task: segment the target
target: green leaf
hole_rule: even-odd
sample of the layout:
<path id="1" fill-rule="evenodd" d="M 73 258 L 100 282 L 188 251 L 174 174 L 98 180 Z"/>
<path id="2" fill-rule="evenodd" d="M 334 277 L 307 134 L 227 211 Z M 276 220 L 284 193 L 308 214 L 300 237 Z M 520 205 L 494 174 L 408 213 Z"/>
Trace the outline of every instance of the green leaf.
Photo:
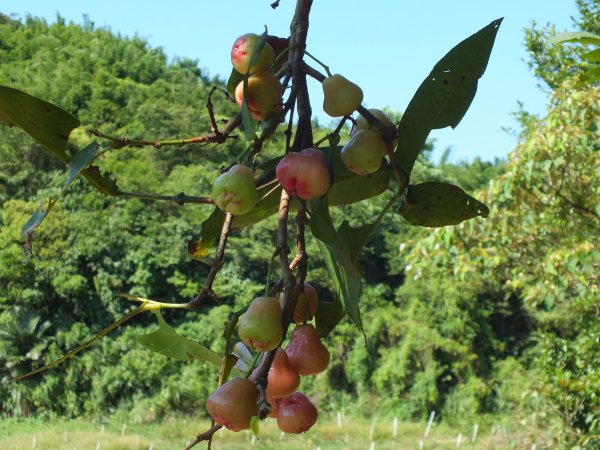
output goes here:
<path id="1" fill-rule="evenodd" d="M 209 217 L 201 223 L 200 240 L 196 243 L 188 242 L 188 253 L 195 259 L 201 260 L 207 256 L 215 241 L 215 240 L 220 233 L 222 229 L 225 217 L 224 212 L 217 208 L 215 208 Z"/>
<path id="2" fill-rule="evenodd" d="M 258 416 L 252 416 L 250 425 L 252 433 L 256 438 L 256 439 L 260 439 L 260 420 Z"/>
<path id="3" fill-rule="evenodd" d="M 344 220 L 341 224 L 338 231 L 341 237 L 346 244 L 348 248 L 351 260 L 359 268 L 358 258 L 361 251 L 366 244 L 370 236 L 379 223 L 378 221 L 357 227 L 351 227 L 348 221 Z"/>
<path id="4" fill-rule="evenodd" d="M 599 48 L 584 54 L 582 57 L 584 59 L 591 62 L 600 62 L 600 48 Z"/>
<path id="5" fill-rule="evenodd" d="M 320 337 L 323 338 L 329 335 L 337 325 L 343 318 L 345 314 L 343 306 L 339 298 L 337 296 L 334 301 L 330 302 L 319 301 L 315 317 L 316 329 Z"/>
<path id="6" fill-rule="evenodd" d="M 457 126 L 467 111 L 476 93 L 478 81 L 485 71 L 499 26 L 503 19 L 497 19 L 456 46 L 437 63 L 430 74 L 422 83 L 413 97 L 401 119 L 399 126 L 399 141 L 395 156 L 396 161 L 401 170 L 409 177 L 417 157 L 424 147 L 426 139 L 432 129 Z"/>
<path id="7" fill-rule="evenodd" d="M 159 323 L 159 330 L 148 334 L 138 336 L 137 338 L 140 343 L 151 351 L 156 352 L 173 359 L 185 361 L 196 359 L 210 362 L 216 366 L 221 366 L 221 357 L 216 353 L 196 342 L 190 340 L 177 334 L 173 328 L 165 322 L 160 311 L 153 311 L 157 318 Z"/>
<path id="8" fill-rule="evenodd" d="M 97 142 L 93 141 L 75 154 L 73 156 L 68 167 L 68 175 L 63 186 L 61 196 L 74 180 L 94 159 L 97 153 L 99 146 Z"/>
<path id="9" fill-rule="evenodd" d="M 56 202 L 50 199 L 47 200 L 47 206 L 44 201 L 44 203 L 40 205 L 30 218 L 25 224 L 22 229 L 22 234 L 25 235 L 34 231 L 41 223 L 49 213 L 54 206 Z"/>
<path id="10" fill-rule="evenodd" d="M 565 32 L 554 36 L 550 40 L 551 43 L 558 44 L 558 43 L 575 42 L 585 44 L 600 45 L 600 36 L 598 35 L 587 32 Z"/>
<path id="11" fill-rule="evenodd" d="M 595 68 L 585 71 L 581 76 L 581 80 L 585 82 L 592 82 L 600 80 L 600 67 L 595 67 Z"/>
<path id="12" fill-rule="evenodd" d="M 329 212 L 327 196 L 311 202 L 313 207 L 310 219 L 310 228 L 313 235 L 317 240 L 318 245 L 338 296 L 343 300 L 346 312 L 360 331 L 364 333 L 358 302 L 361 294 L 362 282 L 360 271 L 351 259 L 350 250 L 333 225 Z"/>
<path id="13" fill-rule="evenodd" d="M 53 104 L 32 96 L 22 91 L 5 86 L 0 86 L 0 119 L 9 126 L 16 126 L 22 129 L 47 149 L 51 155 L 65 163 L 69 163 L 69 157 L 65 151 L 66 145 L 71 131 L 80 125 L 80 121 L 74 116 Z"/>
<path id="14" fill-rule="evenodd" d="M 51 156 L 67 164 L 70 162 L 70 156 L 64 151 L 71 131 L 80 125 L 80 121 L 75 117 L 66 111 L 53 104 L 16 89 L 0 85 L 0 120 L 10 126 L 16 126 L 22 129 L 44 147 Z M 102 176 L 97 167 L 91 167 L 85 170 L 83 174 L 95 188 L 108 195 L 116 196 L 120 195 L 120 191 L 115 182 L 107 176 Z"/>
<path id="15" fill-rule="evenodd" d="M 400 207 L 400 212 L 408 222 L 414 225 L 429 227 L 439 227 L 449 225 L 455 225 L 463 221 L 477 216 L 488 217 L 489 211 L 487 206 L 464 192 L 460 187 L 442 182 L 431 181 L 409 186 L 407 194 L 407 201 Z"/>
<path id="16" fill-rule="evenodd" d="M 240 82 L 244 80 L 244 74 L 242 74 L 234 69 L 232 69 L 232 71 L 228 80 L 226 88 L 228 93 L 234 97 L 235 93 L 236 88 Z"/>
<path id="17" fill-rule="evenodd" d="M 99 147 L 97 143 L 94 141 L 85 147 L 77 152 L 72 158 L 67 171 L 67 178 L 60 193 L 58 195 L 55 200 L 49 199 L 48 202 L 48 206 L 41 205 L 26 223 L 23 228 L 22 233 L 25 235 L 34 231 L 42 222 L 47 216 L 51 210 L 74 180 L 93 160 Z"/>

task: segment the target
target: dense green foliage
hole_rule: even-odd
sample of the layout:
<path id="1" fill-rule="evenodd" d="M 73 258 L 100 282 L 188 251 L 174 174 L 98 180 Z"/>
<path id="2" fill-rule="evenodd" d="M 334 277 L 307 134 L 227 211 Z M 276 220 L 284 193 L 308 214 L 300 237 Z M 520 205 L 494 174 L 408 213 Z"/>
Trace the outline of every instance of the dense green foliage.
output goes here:
<path id="1" fill-rule="evenodd" d="M 334 356 L 329 371 L 303 383 L 326 410 L 359 406 L 366 413 L 393 414 L 406 419 L 423 418 L 434 409 L 450 422 L 469 420 L 484 413 L 504 413 L 556 427 L 558 442 L 589 448 L 600 445 L 600 386 L 599 235 L 600 195 L 600 88 L 576 84 L 577 68 L 545 44 L 549 33 L 530 30 L 527 36 L 535 70 L 554 92 L 546 118 L 523 115 L 521 141 L 507 162 L 432 163 L 427 151 L 416 163 L 412 182 L 434 179 L 455 182 L 493 207 L 489 218 L 435 230 L 411 227 L 397 214 L 388 214 L 360 257 L 366 281 L 361 306 L 368 343 L 346 319 L 326 341 Z M 51 361 L 127 311 L 132 305 L 114 297 L 114 292 L 127 292 L 155 299 L 186 301 L 198 292 L 208 267 L 187 257 L 186 241 L 197 238 L 199 224 L 211 212 L 209 207 L 106 198 L 78 180 L 35 234 L 33 257 L 24 260 L 20 228 L 42 200 L 58 192 L 65 176 L 63 164 L 50 159 L 20 131 L 1 127 L 0 138 L 0 375 L 15 375 Z M 94 126 L 109 134 L 151 138 L 192 136 L 210 131 L 205 104 L 211 84 L 223 82 L 204 78 L 193 60 L 168 61 L 164 54 L 137 38 L 125 39 L 104 30 L 30 18 L 23 23 L 0 17 L 0 82 L 49 100 L 78 116 L 84 125 L 75 131 L 71 152 L 91 141 L 84 131 Z M 178 411 L 198 411 L 215 383 L 217 371 L 206 364 L 174 362 L 147 351 L 134 338 L 156 322 L 150 315 L 141 317 L 56 369 L 17 383 L 0 385 L 1 415 L 40 414 L 102 414 L 124 406 L 143 417 Z M 124 190 L 170 195 L 183 191 L 190 195 L 206 195 L 220 167 L 244 149 L 243 136 L 224 145 L 175 149 L 128 148 L 108 154 L 101 164 Z M 267 266 L 275 236 L 274 221 L 269 220 L 233 233 L 225 265 L 214 286 L 223 304 L 206 303 L 199 312 L 164 314 L 181 334 L 220 351 L 222 323 L 232 307 L 244 305 L 264 289 Z M 332 299 L 332 287 L 315 242 L 309 241 L 309 279 L 324 300 Z M 362 224 L 376 216 L 387 200 L 377 198 L 333 211 L 335 221 L 350 217 L 352 224 Z M 598 33 L 598 8 L 593 2 L 580 0 L 580 28 Z M 217 94 L 214 98 L 219 117 L 229 117 L 236 108 Z"/>

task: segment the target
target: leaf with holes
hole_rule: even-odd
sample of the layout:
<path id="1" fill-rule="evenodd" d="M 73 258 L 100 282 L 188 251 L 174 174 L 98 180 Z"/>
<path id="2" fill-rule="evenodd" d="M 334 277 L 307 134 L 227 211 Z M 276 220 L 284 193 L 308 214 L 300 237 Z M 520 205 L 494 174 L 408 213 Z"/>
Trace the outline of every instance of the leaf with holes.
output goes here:
<path id="1" fill-rule="evenodd" d="M 413 97 L 401 119 L 399 126 L 399 141 L 395 156 L 396 161 L 401 170 L 409 177 L 417 157 L 423 149 L 430 130 L 449 126 L 456 127 L 464 116 L 476 93 L 478 81 L 485 71 L 500 23 L 503 19 L 497 19 L 456 46 L 437 63 L 430 74 L 422 83 Z"/>
<path id="2" fill-rule="evenodd" d="M 489 211 L 487 206 L 466 193 L 458 186 L 442 182 L 432 181 L 409 186 L 406 201 L 400 208 L 400 212 L 408 222 L 414 225 L 429 227 L 439 227 L 449 225 L 455 225 L 465 220 L 480 216 L 484 218 L 488 217 Z"/>

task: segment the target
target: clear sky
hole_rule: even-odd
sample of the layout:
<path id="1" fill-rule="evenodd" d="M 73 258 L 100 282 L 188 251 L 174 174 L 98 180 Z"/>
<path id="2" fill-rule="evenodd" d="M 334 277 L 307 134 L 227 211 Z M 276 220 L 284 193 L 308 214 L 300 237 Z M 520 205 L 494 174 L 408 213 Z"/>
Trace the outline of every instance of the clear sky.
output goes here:
<path id="1" fill-rule="evenodd" d="M 315 0 L 312 9 L 307 49 L 331 67 L 332 73 L 340 73 L 361 86 L 365 94 L 364 106 L 378 108 L 387 107 L 399 111 L 404 110 L 421 82 L 440 58 L 455 45 L 496 18 L 504 17 L 487 70 L 480 82 L 477 94 L 470 109 L 457 128 L 434 131 L 431 136 L 436 139 L 436 158 L 447 147 L 453 147 L 452 160 L 502 157 L 515 147 L 516 138 L 503 131 L 502 127 L 515 128 L 519 126 L 511 115 L 517 108 L 517 101 L 522 101 L 527 111 L 544 114 L 547 96 L 538 89 L 536 80 L 527 69 L 523 30 L 533 19 L 539 24 L 554 23 L 559 31 L 571 29 L 571 18 L 576 12 L 575 0 L 506 0 L 499 2 L 480 0 L 427 0 L 422 2 L 401 0 Z M 229 55 L 235 37 L 247 32 L 261 33 L 266 25 L 271 35 L 288 36 L 295 0 L 282 0 L 275 11 L 269 6 L 273 0 L 225 0 L 221 1 L 183 0 L 162 1 L 120 0 L 87 1 L 83 0 L 1 0 L 0 12 L 22 19 L 28 15 L 43 17 L 52 23 L 58 14 L 70 21 L 81 24 L 85 14 L 98 27 L 105 27 L 126 36 L 138 35 L 147 39 L 152 46 L 162 47 L 170 58 L 177 56 L 194 58 L 208 75 L 227 77 L 231 70 Z M 329 123 L 329 118 L 321 110 L 322 96 L 320 87 L 313 79 L 310 83 L 314 113 L 321 123 Z"/>

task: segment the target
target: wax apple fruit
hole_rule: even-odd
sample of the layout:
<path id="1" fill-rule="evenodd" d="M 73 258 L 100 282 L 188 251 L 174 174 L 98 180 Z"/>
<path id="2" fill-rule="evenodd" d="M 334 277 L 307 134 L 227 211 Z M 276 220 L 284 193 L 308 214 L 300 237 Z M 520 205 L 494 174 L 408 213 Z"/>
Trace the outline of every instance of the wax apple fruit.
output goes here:
<path id="1" fill-rule="evenodd" d="M 378 128 L 372 125 L 361 115 L 359 115 L 353 128 L 352 133 L 353 133 L 359 130 L 371 130 L 381 135 L 383 134 Z M 383 124 L 388 127 L 395 127 L 394 123 L 390 120 L 384 112 L 378 109 L 373 108 L 368 111 Z M 397 145 L 398 140 L 396 137 L 392 142 L 386 143 L 386 146 L 389 151 L 393 151 Z M 386 151 L 382 156 L 386 156 L 388 151 Z"/>
<path id="2" fill-rule="evenodd" d="M 250 212 L 254 207 L 258 199 L 258 195 L 255 185 L 255 181 L 252 170 L 245 166 L 239 165 L 234 165 L 226 172 L 220 175 L 215 181 L 213 186 L 212 197 L 218 208 L 226 212 L 236 215 L 240 215 Z"/>
<path id="3" fill-rule="evenodd" d="M 372 173 L 378 170 L 381 165 L 383 154 L 386 154 L 386 147 L 381 135 L 374 131 L 370 130 L 359 130 L 352 134 L 349 140 L 344 146 L 341 151 L 341 157 L 342 161 L 349 171 L 359 175 L 364 175 Z"/>
<path id="4" fill-rule="evenodd" d="M 318 305 L 318 295 L 313 286 L 308 283 L 304 283 L 304 291 L 299 295 L 293 315 L 293 321 L 297 324 L 312 320 L 316 313 Z M 279 299 L 283 309 L 283 292 Z"/>
<path id="5" fill-rule="evenodd" d="M 220 424 L 233 431 L 239 431 L 250 428 L 251 417 L 258 415 L 259 409 L 257 404 L 258 396 L 257 390 L 253 382 L 245 378 L 238 377 L 230 380 L 215 390 L 206 400 L 206 408 L 216 423 Z"/>
<path id="6" fill-rule="evenodd" d="M 246 312 L 239 318 L 238 333 L 241 340 L 250 348 L 264 352 L 269 351 L 277 347 L 283 336 L 283 332 L 281 324 L 281 311 L 280 304 L 277 298 L 271 297 L 258 297 L 252 301 Z"/>
<path id="7" fill-rule="evenodd" d="M 251 115 L 257 120 L 262 121 L 266 120 L 275 113 L 281 111 L 282 106 L 281 85 L 278 79 L 270 72 L 262 71 L 249 76 L 247 81 L 246 102 Z M 238 104 L 242 106 L 244 98 L 244 81 L 241 81 L 236 88 L 235 93 L 235 97 Z"/>
<path id="8" fill-rule="evenodd" d="M 317 332 L 313 325 L 308 324 L 306 325 L 297 325 L 293 332 L 289 343 L 285 350 L 291 365 L 296 368 L 300 375 L 310 375 L 322 372 L 327 368 L 330 360 L 330 354 L 326 347 L 323 345 Z"/>
<path id="9" fill-rule="evenodd" d="M 312 148 L 307 148 L 300 152 L 290 153 L 285 156 L 278 164 L 276 168 L 276 177 L 286 191 L 291 195 L 295 195 L 302 199 L 307 200 L 319 197 L 329 190 L 330 182 L 330 178 L 327 160 L 324 154 L 319 150 Z"/>
<path id="10" fill-rule="evenodd" d="M 252 56 L 259 44 L 261 37 L 253 33 L 248 33 L 237 38 L 233 45 L 231 53 L 231 61 L 235 70 L 243 74 L 247 73 L 249 68 Z M 256 57 L 254 65 L 250 68 L 249 73 L 253 73 L 265 70 L 274 62 L 274 52 L 272 47 L 266 42 L 260 52 Z"/>
<path id="11" fill-rule="evenodd" d="M 275 357 L 268 373 L 267 380 L 266 394 L 269 399 L 280 399 L 288 396 L 295 392 L 300 384 L 300 377 L 297 370 L 290 364 L 287 354 L 283 349 L 278 348 Z M 255 376 L 258 369 L 252 374 Z"/>
<path id="12" fill-rule="evenodd" d="M 339 117 L 352 114 L 360 105 L 363 99 L 363 93 L 360 87 L 339 74 L 335 74 L 325 79 L 322 83 L 323 92 L 324 94 L 323 109 L 327 114 L 333 117 Z"/>
<path id="13" fill-rule="evenodd" d="M 318 412 L 316 408 L 304 394 L 297 392 L 290 396 L 280 400 L 277 418 L 277 423 L 280 430 L 286 433 L 290 433 L 297 434 L 308 431 L 316 422 L 318 417 Z"/>

